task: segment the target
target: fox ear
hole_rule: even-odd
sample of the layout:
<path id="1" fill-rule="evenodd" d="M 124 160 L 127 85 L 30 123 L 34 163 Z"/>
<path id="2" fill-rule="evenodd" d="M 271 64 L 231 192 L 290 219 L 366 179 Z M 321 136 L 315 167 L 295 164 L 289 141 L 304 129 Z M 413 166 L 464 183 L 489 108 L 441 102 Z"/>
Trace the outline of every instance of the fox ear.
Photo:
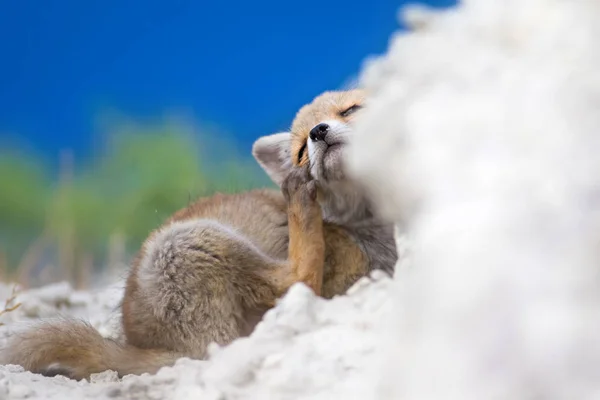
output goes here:
<path id="1" fill-rule="evenodd" d="M 283 132 L 261 137 L 255 142 L 252 149 L 252 153 L 254 157 L 269 176 L 279 187 L 292 169 L 291 154 L 291 134 L 288 132 Z"/>

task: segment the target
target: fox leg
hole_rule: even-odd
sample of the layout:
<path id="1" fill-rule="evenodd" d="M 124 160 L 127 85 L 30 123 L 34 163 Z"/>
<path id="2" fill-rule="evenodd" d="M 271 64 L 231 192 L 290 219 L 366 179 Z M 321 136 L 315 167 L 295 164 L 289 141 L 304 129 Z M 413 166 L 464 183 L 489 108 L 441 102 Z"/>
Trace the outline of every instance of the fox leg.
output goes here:
<path id="1" fill-rule="evenodd" d="M 277 260 L 260 251 L 251 240 L 233 229 L 216 221 L 199 220 L 176 223 L 164 228 L 147 242 L 135 271 L 130 277 L 126 299 L 123 305 L 125 333 L 130 344 L 144 348 L 165 348 L 201 359 L 209 342 L 225 344 L 252 329 L 253 321 L 275 304 L 277 299 L 294 283 L 303 282 L 319 296 L 322 290 L 323 270 L 325 248 L 321 210 L 317 200 L 317 183 L 310 180 L 307 169 L 295 169 L 282 184 L 282 191 L 287 203 L 289 238 L 288 260 Z"/>
<path id="2" fill-rule="evenodd" d="M 323 224 L 321 208 L 317 201 L 318 188 L 316 181 L 310 180 L 308 168 L 298 168 L 293 170 L 282 184 L 282 191 L 288 204 L 288 219 L 289 235 L 288 258 L 286 265 L 275 270 L 272 277 L 277 292 L 281 295 L 292 285 L 297 282 L 302 282 L 312 289 L 316 295 L 321 295 L 323 279 L 325 245 L 323 231 Z"/>
<path id="3" fill-rule="evenodd" d="M 123 324 L 128 343 L 139 348 L 164 348 L 195 358 L 204 358 L 208 344 L 212 342 L 223 345 L 248 332 L 248 317 L 258 313 L 274 302 L 275 290 L 257 271 L 276 270 L 279 265 L 276 261 L 262 253 L 250 240 L 232 228 L 217 221 L 200 219 L 172 223 L 155 234 L 144 247 L 142 255 L 129 278 L 123 306 Z"/>

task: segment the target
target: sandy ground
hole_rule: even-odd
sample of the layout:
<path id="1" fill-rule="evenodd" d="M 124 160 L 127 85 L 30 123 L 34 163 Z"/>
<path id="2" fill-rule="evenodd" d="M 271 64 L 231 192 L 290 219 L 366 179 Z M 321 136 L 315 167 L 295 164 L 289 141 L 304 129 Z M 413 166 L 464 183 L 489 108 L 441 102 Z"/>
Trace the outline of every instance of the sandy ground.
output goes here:
<path id="1" fill-rule="evenodd" d="M 393 327 L 381 345 L 387 348 L 383 382 L 389 388 L 388 399 L 600 399 L 600 286 L 598 281 L 600 216 L 600 120 L 598 111 L 600 95 L 600 2 L 593 0 L 462 0 L 459 6 L 442 13 L 416 7 L 402 13 L 414 33 L 395 36 L 385 56 L 369 64 L 361 76 L 361 83 L 370 89 L 369 105 L 350 145 L 349 164 L 377 196 L 382 210 L 395 220 L 409 220 L 413 250 L 411 268 L 399 274 L 393 302 Z"/>
<path id="2" fill-rule="evenodd" d="M 371 280 L 366 278 L 355 285 L 346 296 L 341 296 L 328 301 L 316 297 L 303 285 L 296 285 L 275 309 L 270 311 L 251 336 L 237 341 L 225 348 L 213 348 L 209 361 L 180 360 L 174 367 L 165 367 L 155 375 L 128 376 L 120 381 L 112 371 L 92 376 L 91 382 L 70 380 L 63 377 L 48 378 L 27 372 L 16 366 L 0 366 L 0 399 L 112 399 L 116 398 L 139 399 L 289 399 L 307 398 L 318 399 L 368 397 L 375 387 L 363 385 L 368 376 L 376 379 L 378 360 L 382 349 L 378 345 L 378 333 L 388 319 L 391 279 L 376 273 Z M 88 320 L 106 337 L 116 337 L 120 335 L 118 304 L 121 293 L 118 283 L 106 289 L 90 292 L 73 291 L 67 283 L 60 283 L 21 293 L 16 300 L 23 305 L 1 319 L 6 325 L 0 328 L 0 336 L 4 342 L 7 336 L 19 329 L 31 328 L 40 317 L 47 318 L 71 316 Z M 3 284 L 0 294 L 5 299 L 11 290 Z"/>

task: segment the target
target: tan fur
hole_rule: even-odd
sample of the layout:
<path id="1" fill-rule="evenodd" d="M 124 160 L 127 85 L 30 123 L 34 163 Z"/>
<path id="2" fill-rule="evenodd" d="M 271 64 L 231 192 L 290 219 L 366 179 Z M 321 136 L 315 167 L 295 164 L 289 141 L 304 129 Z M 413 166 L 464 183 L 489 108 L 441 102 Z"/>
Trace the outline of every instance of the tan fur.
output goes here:
<path id="1" fill-rule="evenodd" d="M 172 364 L 183 355 L 161 349 L 145 350 L 103 338 L 96 329 L 82 321 L 66 321 L 62 323 L 40 323 L 35 329 L 18 334 L 12 339 L 13 345 L 8 347 L 5 351 L 4 358 L 10 363 L 16 361 L 27 370 L 36 373 L 42 373 L 47 376 L 64 375 L 79 378 L 88 377 L 92 373 L 108 370 L 115 370 L 121 375 L 129 374 L 154 373 L 163 366 Z"/>
<path id="2" fill-rule="evenodd" d="M 179 357 L 206 358 L 206 348 L 212 341 L 224 346 L 240 336 L 248 335 L 264 314 L 293 283 L 303 282 L 317 294 L 327 298 L 342 294 L 358 279 L 374 268 L 381 268 L 390 272 L 396 257 L 391 228 L 370 216 L 365 217 L 363 202 L 356 203 L 356 212 L 348 209 L 349 222 L 335 222 L 336 212 L 329 205 L 335 195 L 330 188 L 346 187 L 346 183 L 328 183 L 315 181 L 309 172 L 309 160 L 298 160 L 298 152 L 312 127 L 323 119 L 340 118 L 338 112 L 364 99 L 361 91 L 327 93 L 300 110 L 294 122 L 289 140 L 276 135 L 256 141 L 254 155 L 272 178 L 281 186 L 281 190 L 257 190 L 231 195 L 218 194 L 202 199 L 179 211 L 148 237 L 134 260 L 127 282 L 122 307 L 122 319 L 126 340 L 125 345 L 104 339 L 91 327 L 81 322 L 44 323 L 34 330 L 16 336 L 2 354 L 0 361 L 24 366 L 28 370 L 48 375 L 63 374 L 77 379 L 88 378 L 91 373 L 112 369 L 123 375 L 157 371 L 161 366 L 170 365 Z"/>
<path id="3" fill-rule="evenodd" d="M 354 105 L 361 105 L 365 101 L 366 93 L 362 90 L 357 89 L 348 91 L 326 92 L 316 97 L 311 104 L 303 106 L 298 112 L 292 125 L 292 152 L 294 163 L 301 165 L 305 165 L 308 161 L 307 153 L 298 161 L 298 153 L 300 149 L 307 141 L 310 129 L 323 120 L 338 120 L 342 122 L 349 122 L 354 118 L 355 114 L 345 118 L 340 116 L 340 112 Z"/>

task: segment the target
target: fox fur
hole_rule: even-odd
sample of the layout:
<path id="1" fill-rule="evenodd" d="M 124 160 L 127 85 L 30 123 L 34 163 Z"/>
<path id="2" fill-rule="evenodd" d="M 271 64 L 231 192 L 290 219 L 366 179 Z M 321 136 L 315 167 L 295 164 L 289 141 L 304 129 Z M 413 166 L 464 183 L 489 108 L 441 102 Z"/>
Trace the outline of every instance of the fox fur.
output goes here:
<path id="1" fill-rule="evenodd" d="M 353 123 L 365 105 L 365 92 L 357 90 L 326 92 L 298 111 L 290 131 L 262 137 L 253 145 L 253 156 L 281 190 L 264 189 L 229 195 L 217 194 L 201 199 L 172 215 L 162 226 L 151 232 L 133 261 L 122 302 L 122 323 L 126 340 L 122 343 L 104 338 L 88 324 L 78 321 L 42 322 L 29 331 L 14 335 L 0 354 L 0 363 L 20 365 L 30 371 L 47 375 L 61 374 L 78 380 L 109 369 L 117 371 L 119 375 L 153 373 L 183 356 L 202 360 L 211 341 L 225 346 L 236 338 L 250 334 L 267 310 L 296 282 L 303 282 L 318 295 L 328 298 L 342 294 L 354 283 L 375 268 L 391 274 L 397 257 L 391 224 L 379 219 L 365 195 L 345 174 L 343 151 L 353 133 Z"/>

